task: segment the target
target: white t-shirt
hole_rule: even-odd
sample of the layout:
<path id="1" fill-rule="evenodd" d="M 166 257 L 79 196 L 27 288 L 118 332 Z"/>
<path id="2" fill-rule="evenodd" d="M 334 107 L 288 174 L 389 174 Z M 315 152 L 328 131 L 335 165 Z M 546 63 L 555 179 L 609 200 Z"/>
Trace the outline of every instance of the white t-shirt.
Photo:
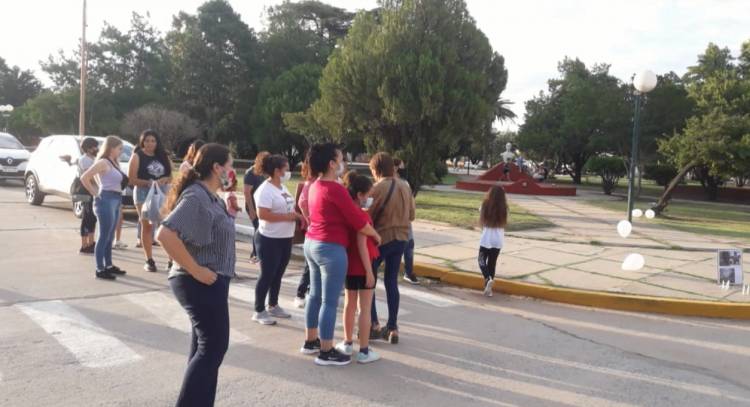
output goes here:
<path id="1" fill-rule="evenodd" d="M 504 228 L 493 228 L 483 227 L 480 242 L 480 247 L 502 249 L 504 242 Z"/>
<path id="2" fill-rule="evenodd" d="M 263 208 L 270 209 L 272 213 L 279 214 L 286 214 L 294 212 L 294 198 L 283 184 L 280 189 L 270 182 L 263 182 L 253 194 L 255 202 L 257 208 Z M 293 238 L 296 226 L 296 222 L 292 221 L 288 222 L 268 222 L 261 219 L 259 222 L 259 232 L 264 236 L 270 238 Z"/>

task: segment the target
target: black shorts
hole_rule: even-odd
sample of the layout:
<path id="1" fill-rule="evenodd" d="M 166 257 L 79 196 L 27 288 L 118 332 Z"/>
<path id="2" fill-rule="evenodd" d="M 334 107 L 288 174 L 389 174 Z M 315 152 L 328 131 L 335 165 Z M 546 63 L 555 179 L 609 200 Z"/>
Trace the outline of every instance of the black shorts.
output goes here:
<path id="1" fill-rule="evenodd" d="M 346 276 L 345 287 L 348 290 L 360 290 L 371 289 L 374 287 L 366 287 L 366 276 Z"/>

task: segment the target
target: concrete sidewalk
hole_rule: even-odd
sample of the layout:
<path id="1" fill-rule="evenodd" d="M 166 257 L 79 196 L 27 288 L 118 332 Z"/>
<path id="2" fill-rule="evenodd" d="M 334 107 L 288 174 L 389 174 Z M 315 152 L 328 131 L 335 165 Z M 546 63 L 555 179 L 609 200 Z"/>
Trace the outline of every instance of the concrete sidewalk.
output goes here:
<path id="1" fill-rule="evenodd" d="M 717 283 L 716 252 L 717 248 L 750 247 L 750 242 L 735 239 L 707 238 L 689 233 L 670 230 L 659 225 L 651 224 L 644 218 L 635 221 L 633 233 L 628 239 L 620 238 L 616 231 L 616 225 L 622 215 L 585 204 L 581 198 L 559 198 L 511 195 L 510 200 L 524 208 L 553 222 L 556 227 L 509 233 L 498 263 L 497 277 L 539 284 L 590 290 L 698 300 L 750 302 L 750 296 L 743 296 L 739 286 L 724 292 Z M 432 222 L 415 221 L 415 262 L 446 267 L 456 270 L 479 273 L 477 257 L 480 232 Z M 629 253 L 639 253 L 646 258 L 646 266 L 638 271 L 622 271 L 621 264 Z M 238 220 L 239 224 L 249 225 L 248 215 L 242 214 Z M 750 258 L 744 257 L 744 270 L 750 270 Z M 691 250 L 674 249 L 678 246 Z"/>

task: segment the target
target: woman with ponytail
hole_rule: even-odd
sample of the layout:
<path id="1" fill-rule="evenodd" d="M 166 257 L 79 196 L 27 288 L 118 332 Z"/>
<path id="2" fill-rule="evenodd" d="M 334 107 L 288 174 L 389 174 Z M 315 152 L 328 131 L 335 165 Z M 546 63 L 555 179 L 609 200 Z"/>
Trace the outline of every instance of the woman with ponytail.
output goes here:
<path id="1" fill-rule="evenodd" d="M 192 341 L 189 356 L 189 362 L 176 406 L 196 405 L 212 406 L 215 400 L 218 372 L 229 343 L 229 331 L 228 292 L 230 279 L 235 276 L 235 221 L 229 214 L 222 199 L 217 194 L 232 168 L 233 161 L 228 149 L 222 145 L 210 143 L 200 148 L 193 162 L 193 168 L 182 175 L 168 197 L 166 208 L 169 212 L 157 234 L 157 238 L 175 263 L 169 272 L 169 282 L 175 296 L 187 313 L 192 323 Z"/>

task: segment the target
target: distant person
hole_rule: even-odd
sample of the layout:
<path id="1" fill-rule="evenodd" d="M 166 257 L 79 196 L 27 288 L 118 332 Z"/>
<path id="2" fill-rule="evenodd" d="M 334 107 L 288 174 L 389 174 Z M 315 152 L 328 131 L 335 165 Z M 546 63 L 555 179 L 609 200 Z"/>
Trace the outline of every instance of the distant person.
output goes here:
<path id="1" fill-rule="evenodd" d="M 246 172 L 244 179 L 243 193 L 245 200 L 245 208 L 252 223 L 254 228 L 254 233 L 252 242 L 251 263 L 258 263 L 256 245 L 256 239 L 259 226 L 259 221 L 257 215 L 257 210 L 255 204 L 254 194 L 265 180 L 263 176 L 262 163 L 264 158 L 270 155 L 268 151 L 263 151 L 257 154 L 253 167 L 249 168 Z"/>
<path id="2" fill-rule="evenodd" d="M 80 230 L 81 240 L 81 247 L 78 253 L 83 255 L 94 254 L 95 246 L 96 216 L 93 210 L 93 196 L 89 195 L 87 190 L 85 197 L 79 197 L 86 200 L 80 200 L 82 211 Z M 88 136 L 81 143 L 81 151 L 84 153 L 74 162 L 71 161 L 71 157 L 67 155 L 62 157 L 69 165 L 76 165 L 79 179 L 82 174 L 94 164 L 99 149 L 97 140 Z"/>
<path id="3" fill-rule="evenodd" d="M 308 200 L 309 198 L 309 188 L 317 178 L 312 175 L 307 158 L 302 164 L 301 174 L 303 182 L 298 185 L 297 204 L 298 209 L 305 219 L 305 224 L 309 226 L 310 220 Z M 309 290 L 310 282 L 310 271 L 309 266 L 305 260 L 304 269 L 297 288 L 297 293 L 294 300 L 295 305 L 299 308 L 305 308 L 306 297 Z M 305 228 L 304 232 L 306 236 L 307 231 Z"/>
<path id="4" fill-rule="evenodd" d="M 344 340 L 335 347 L 338 351 L 346 355 L 353 355 L 353 335 L 355 315 L 359 307 L 358 333 L 359 350 L 356 357 L 357 363 L 369 363 L 379 360 L 380 356 L 369 346 L 369 335 L 371 327 L 371 315 L 372 297 L 375 284 L 375 278 L 372 267 L 373 262 L 379 255 L 377 244 L 374 239 L 355 231 L 351 231 L 349 246 L 347 250 L 348 260 L 348 266 L 345 287 L 345 302 L 343 320 Z M 359 216 L 372 226 L 372 221 L 365 210 L 372 202 L 370 195 L 372 187 L 372 181 L 368 177 L 359 175 L 354 171 L 349 171 L 344 178 L 344 184 L 355 204 L 363 208 Z"/>
<path id="5" fill-rule="evenodd" d="M 487 193 L 480 209 L 480 224 L 482 228 L 478 258 L 479 267 L 485 280 L 484 296 L 492 297 L 497 260 L 504 243 L 504 228 L 506 227 L 508 219 L 508 206 L 505 192 L 501 186 L 493 186 Z"/>
<path id="6" fill-rule="evenodd" d="M 129 175 L 130 183 L 134 188 L 134 197 L 136 209 L 139 216 L 140 232 L 139 236 L 145 257 L 144 271 L 157 272 L 157 267 L 153 257 L 153 248 L 155 227 L 144 215 L 142 209 L 153 184 L 164 194 L 172 181 L 171 161 L 156 131 L 149 129 L 142 132 L 135 150 L 131 157 L 129 165 Z M 167 269 L 172 268 L 169 264 Z"/>
<path id="7" fill-rule="evenodd" d="M 404 253 L 404 280 L 415 285 L 419 285 L 419 280 L 413 271 L 414 259 L 414 252 L 415 246 L 412 221 L 409 224 L 409 231 L 407 244 Z M 396 171 L 394 174 L 394 178 L 405 182 L 409 186 L 408 182 L 406 179 L 406 174 L 405 165 L 402 160 L 394 157 L 394 164 L 396 167 Z"/>
<path id="8" fill-rule="evenodd" d="M 263 325 L 274 325 L 277 321 L 273 318 L 290 318 L 291 314 L 285 311 L 278 303 L 282 279 L 291 258 L 292 242 L 298 221 L 304 225 L 304 218 L 300 213 L 296 212 L 294 198 L 284 184 L 291 178 L 288 160 L 280 155 L 269 155 L 262 158 L 262 171 L 268 178 L 257 190 L 254 194 L 254 199 L 257 206 L 257 216 L 259 220 L 259 226 L 256 239 L 257 252 L 260 263 L 260 275 L 255 286 L 255 311 L 251 319 Z M 266 309 L 266 299 L 268 299 L 268 309 Z"/>
<path id="9" fill-rule="evenodd" d="M 238 205 L 238 200 L 235 193 L 237 185 L 237 180 L 235 170 L 231 170 L 228 174 L 227 182 L 222 184 L 222 190 L 224 194 L 224 199 L 227 210 L 232 218 L 236 218 L 238 213 L 242 212 L 242 208 Z"/>
<path id="10" fill-rule="evenodd" d="M 179 169 L 180 174 L 186 175 L 189 170 L 193 168 L 192 164 L 200 148 L 205 145 L 205 141 L 199 139 L 192 142 L 189 147 L 187 152 L 183 159 L 183 161 L 180 166 Z"/>
<path id="11" fill-rule="evenodd" d="M 95 247 L 96 269 L 95 274 L 97 278 L 108 280 L 115 280 L 117 275 L 122 275 L 126 273 L 112 263 L 112 248 L 115 230 L 120 216 L 120 210 L 122 203 L 122 191 L 128 184 L 128 177 L 119 169 L 118 160 L 124 146 L 122 140 L 115 136 L 108 136 L 105 140 L 103 147 L 99 153 L 97 161 L 81 175 L 81 181 L 84 186 L 94 198 L 93 206 L 99 225 L 99 232 Z"/>
<path id="12" fill-rule="evenodd" d="M 304 247 L 305 257 L 310 269 L 310 291 L 305 309 L 306 339 L 300 351 L 305 354 L 319 353 L 314 362 L 319 365 L 345 365 L 351 363 L 351 357 L 340 352 L 334 348 L 333 342 L 339 297 L 343 289 L 348 266 L 347 249 L 350 244 L 350 233 L 355 230 L 380 242 L 380 237 L 373 227 L 360 215 L 361 209 L 352 200 L 346 188 L 336 180 L 344 174 L 345 168 L 342 152 L 333 143 L 313 145 L 308 154 L 311 174 L 318 179 L 310 186 L 309 203 L 310 221 Z"/>
<path id="13" fill-rule="evenodd" d="M 192 324 L 191 344 L 188 363 L 176 406 L 214 406 L 219 369 L 229 345 L 230 321 L 228 303 L 229 282 L 235 275 L 235 224 L 218 193 L 232 168 L 233 160 L 227 147 L 217 144 L 209 143 L 200 148 L 193 163 L 193 169 L 185 175 L 181 175 L 174 188 L 170 191 L 165 208 L 169 213 L 158 230 L 157 237 L 167 254 L 176 261 L 169 274 L 169 284 L 177 300 L 185 310 Z"/>
<path id="14" fill-rule="evenodd" d="M 373 297 L 373 305 L 371 309 L 373 327 L 370 338 L 377 337 L 386 339 L 392 344 L 399 343 L 399 337 L 397 321 L 399 309 L 400 296 L 398 286 L 398 277 L 403 254 L 409 237 L 409 226 L 415 218 L 415 205 L 411 190 L 406 183 L 394 178 L 395 168 L 393 160 L 389 154 L 381 152 L 374 155 L 369 164 L 371 171 L 376 183 L 372 190 L 373 204 L 369 209 L 369 213 L 378 232 L 382 239 L 379 249 L 380 255 L 374 262 L 372 267 L 376 277 L 380 264 L 385 263 L 384 281 L 388 307 L 388 320 L 386 328 L 380 328 Z"/>

